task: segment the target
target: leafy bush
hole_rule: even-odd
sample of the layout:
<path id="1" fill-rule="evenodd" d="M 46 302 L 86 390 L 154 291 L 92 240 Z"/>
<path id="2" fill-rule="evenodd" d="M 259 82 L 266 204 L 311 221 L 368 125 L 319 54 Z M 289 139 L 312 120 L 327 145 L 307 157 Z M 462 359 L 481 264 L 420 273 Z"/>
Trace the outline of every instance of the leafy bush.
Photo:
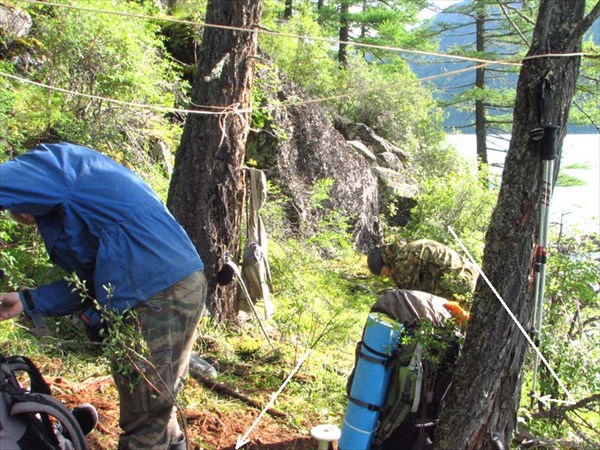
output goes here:
<path id="1" fill-rule="evenodd" d="M 325 97 L 330 95 L 334 92 L 337 81 L 337 64 L 332 55 L 330 43 L 318 40 L 260 34 L 259 39 L 259 45 L 268 55 L 274 59 L 277 65 L 286 75 L 293 82 L 299 86 L 307 93 L 315 97 Z M 278 21 L 278 11 L 276 5 L 265 5 L 262 21 L 265 27 L 276 30 L 282 34 L 318 37 L 324 37 L 320 28 L 311 11 L 309 3 L 305 2 L 298 6 L 297 13 L 288 21 Z"/>
<path id="2" fill-rule="evenodd" d="M 352 121 L 368 125 L 385 138 L 395 143 L 408 153 L 427 151 L 438 144 L 443 138 L 441 110 L 437 108 L 430 91 L 421 86 L 414 74 L 407 67 L 391 72 L 387 68 L 354 58 L 347 71 L 343 72 L 343 83 L 345 96 L 336 101 L 337 110 Z"/>
<path id="3" fill-rule="evenodd" d="M 583 387 L 590 392 L 600 392 L 600 368 L 598 350 L 600 346 L 600 337 L 597 333 L 598 320 L 596 314 L 600 305 L 600 261 L 597 254 L 600 250 L 598 234 L 583 239 L 572 236 L 563 236 L 550 248 L 547 266 L 547 278 L 545 294 L 544 335 L 546 339 L 543 343 L 550 359 L 560 366 L 561 373 L 573 388 Z M 555 385 L 541 383 L 542 394 L 551 394 L 555 399 L 559 396 Z M 556 339 L 559 332 L 565 339 Z M 596 352 L 596 357 L 591 356 Z"/>
<path id="4" fill-rule="evenodd" d="M 428 238 L 444 243 L 454 248 L 458 248 L 458 244 L 448 230 L 450 226 L 476 260 L 480 260 L 483 253 L 483 247 L 485 240 L 485 235 L 497 197 L 497 192 L 486 188 L 482 181 L 487 179 L 488 173 L 485 168 L 481 168 L 477 173 L 465 167 L 459 168 L 439 177 L 428 178 L 422 182 L 416 205 L 411 212 L 411 220 L 402 231 L 402 235 L 409 240 Z"/>
<path id="5" fill-rule="evenodd" d="M 324 105 L 330 105 L 339 113 L 352 121 L 368 125 L 385 138 L 396 143 L 408 152 L 423 148 L 429 149 L 443 139 L 442 116 L 429 90 L 423 87 L 404 61 L 398 58 L 387 59 L 384 64 L 376 64 L 371 56 L 361 51 L 351 52 L 347 67 L 340 68 L 337 59 L 337 52 L 332 44 L 318 38 L 331 38 L 326 33 L 332 33 L 325 24 L 320 26 L 308 1 L 299 5 L 292 18 L 286 21 L 278 20 L 281 14 L 280 3 L 266 4 L 262 23 L 268 28 L 284 34 L 314 37 L 318 39 L 287 37 L 272 35 L 260 35 L 260 47 L 274 59 L 277 65 L 289 79 L 314 98 L 321 98 Z"/>
<path id="6" fill-rule="evenodd" d="M 162 43 L 157 36 L 158 27 L 149 21 L 122 16 L 67 8 L 30 5 L 27 10 L 33 16 L 34 26 L 31 37 L 37 43 L 27 50 L 34 62 L 25 77 L 53 88 L 52 89 L 11 80 L 10 87 L 12 98 L 8 123 L 0 133 L 0 142 L 7 139 L 17 151 L 23 151 L 39 141 L 50 140 L 67 140 L 91 146 L 103 151 L 123 154 L 133 165 L 159 141 L 173 148 L 179 135 L 179 128 L 169 123 L 162 113 L 158 113 L 151 108 L 173 107 L 181 94 L 183 86 L 178 80 L 177 73 L 164 52 Z M 80 5 L 93 9 L 112 10 L 112 2 L 104 0 L 89 0 Z M 144 8 L 132 1 L 120 5 L 120 12 L 143 14 Z M 134 104 L 147 104 L 150 108 L 140 108 Z M 21 130 L 21 137 L 10 130 Z"/>
<path id="7" fill-rule="evenodd" d="M 40 283 L 47 283 L 60 278 L 64 273 L 58 269 L 54 268 L 48 259 L 44 244 L 38 235 L 35 228 L 22 226 L 13 221 L 5 214 L 0 214 L 0 269 L 4 272 L 3 280 L 0 280 L 0 292 L 14 291 L 20 287 L 32 287 Z"/>
<path id="8" fill-rule="evenodd" d="M 542 400 L 530 403 L 527 394 L 531 391 L 532 383 L 530 376 L 524 385 L 521 415 L 527 419 L 526 426 L 534 433 L 569 439 L 582 438 L 588 442 L 598 442 L 599 436 L 600 415 L 597 408 L 600 402 L 594 398 L 600 390 L 600 344 L 597 313 L 600 306 L 600 281 L 599 234 L 593 234 L 582 239 L 568 234 L 560 236 L 553 236 L 547 262 L 543 317 L 540 350 L 576 401 L 581 402 L 581 406 L 565 408 L 566 394 L 546 367 L 540 362 L 537 380 L 536 393 Z M 529 368 L 534 354 L 530 353 Z"/>

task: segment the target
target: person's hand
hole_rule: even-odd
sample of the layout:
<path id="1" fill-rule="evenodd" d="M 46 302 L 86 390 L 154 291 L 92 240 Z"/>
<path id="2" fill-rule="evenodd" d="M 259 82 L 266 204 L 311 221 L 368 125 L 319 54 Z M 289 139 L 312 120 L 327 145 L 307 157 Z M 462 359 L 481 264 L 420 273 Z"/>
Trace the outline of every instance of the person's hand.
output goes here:
<path id="1" fill-rule="evenodd" d="M 24 309 L 18 293 L 19 292 L 10 292 L 12 293 L 0 294 L 0 321 L 6 320 L 19 315 L 24 311 Z"/>

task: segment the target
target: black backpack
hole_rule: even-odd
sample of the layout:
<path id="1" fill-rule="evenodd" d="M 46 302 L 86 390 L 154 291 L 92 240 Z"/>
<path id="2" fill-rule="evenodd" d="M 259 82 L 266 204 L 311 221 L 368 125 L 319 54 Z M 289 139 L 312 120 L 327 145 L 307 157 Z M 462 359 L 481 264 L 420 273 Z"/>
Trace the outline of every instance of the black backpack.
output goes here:
<path id="1" fill-rule="evenodd" d="M 30 359 L 22 356 L 13 356 L 5 357 L 0 354 L 0 441 L 2 449 L 13 450 L 87 450 L 84 434 L 79 423 L 71 411 L 62 403 L 53 397 L 47 384 L 37 368 Z M 26 389 L 19 381 L 18 376 L 22 373 L 26 374 L 29 379 L 30 388 Z"/>
<path id="2" fill-rule="evenodd" d="M 371 449 L 403 448 L 430 448 L 425 445 L 420 445 L 417 441 L 432 437 L 437 423 L 444 396 L 448 389 L 452 379 L 451 372 L 459 352 L 459 337 L 452 328 L 446 326 L 446 320 L 451 318 L 450 314 L 443 306 L 445 299 L 424 292 L 396 289 L 387 292 L 380 300 L 373 305 L 370 312 L 379 312 L 403 324 L 402 342 L 387 363 L 391 374 L 384 405 L 377 409 L 380 413 L 377 429 Z M 441 343 L 439 351 L 430 348 L 426 349 L 416 336 L 423 320 L 429 321 L 433 328 L 433 338 Z M 356 365 L 347 383 L 346 390 L 349 397 Z M 357 346 L 355 360 L 360 357 L 361 340 Z M 434 365 L 429 361 L 432 357 L 437 361 Z"/>

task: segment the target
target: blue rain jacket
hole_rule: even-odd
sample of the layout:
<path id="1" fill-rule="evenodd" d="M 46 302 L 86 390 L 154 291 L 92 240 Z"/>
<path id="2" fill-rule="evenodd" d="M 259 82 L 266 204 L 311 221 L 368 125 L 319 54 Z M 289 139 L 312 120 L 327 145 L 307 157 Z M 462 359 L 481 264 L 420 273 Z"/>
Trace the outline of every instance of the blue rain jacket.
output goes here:
<path id="1" fill-rule="evenodd" d="M 51 261 L 69 273 L 75 272 L 86 284 L 91 294 L 103 305 L 120 312 L 133 307 L 174 284 L 194 272 L 203 269 L 203 264 L 190 239 L 159 198 L 143 180 L 126 168 L 100 153 L 88 148 L 68 143 L 40 145 L 27 153 L 0 165 L 0 208 L 34 215 Z M 85 309 L 79 292 L 72 292 L 72 287 L 66 279 L 30 290 L 35 309 L 43 315 L 54 316 L 69 314 Z M 31 316 L 31 308 L 24 302 L 26 312 Z"/>

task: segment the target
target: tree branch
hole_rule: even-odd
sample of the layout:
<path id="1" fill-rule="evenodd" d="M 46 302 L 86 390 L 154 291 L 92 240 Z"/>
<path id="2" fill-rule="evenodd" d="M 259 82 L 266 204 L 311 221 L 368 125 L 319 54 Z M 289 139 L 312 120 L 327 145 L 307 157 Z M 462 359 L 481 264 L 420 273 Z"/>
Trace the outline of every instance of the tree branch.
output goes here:
<path id="1" fill-rule="evenodd" d="M 596 393 L 577 402 L 573 404 L 567 404 L 559 406 L 547 411 L 541 411 L 533 415 L 534 418 L 552 418 L 556 417 L 565 416 L 567 412 L 585 408 L 591 403 L 600 402 L 600 393 Z"/>
<path id="2" fill-rule="evenodd" d="M 590 12 L 578 25 L 574 30 L 570 38 L 570 42 L 577 42 L 581 40 L 583 36 L 592 25 L 596 19 L 600 18 L 600 1 L 596 3 L 596 4 Z"/>
<path id="3" fill-rule="evenodd" d="M 509 22 L 511 26 L 520 37 L 524 44 L 527 45 L 529 44 L 528 40 L 512 19 L 508 13 L 507 9 L 506 11 L 506 6 L 501 0 L 497 0 L 497 2 L 501 9 L 505 17 Z"/>
<path id="4" fill-rule="evenodd" d="M 595 122 L 592 116 L 589 115 L 578 103 L 574 101 L 573 104 L 590 122 L 596 129 L 599 133 L 600 131 L 600 125 Z"/>
<path id="5" fill-rule="evenodd" d="M 516 433 L 513 442 L 515 448 L 526 448 L 524 449 L 532 448 L 536 450 L 552 450 L 559 447 L 564 448 L 568 448 L 572 450 L 582 450 L 589 449 L 589 445 L 573 441 L 561 440 L 557 440 L 536 436 L 525 430 L 519 429 Z"/>

